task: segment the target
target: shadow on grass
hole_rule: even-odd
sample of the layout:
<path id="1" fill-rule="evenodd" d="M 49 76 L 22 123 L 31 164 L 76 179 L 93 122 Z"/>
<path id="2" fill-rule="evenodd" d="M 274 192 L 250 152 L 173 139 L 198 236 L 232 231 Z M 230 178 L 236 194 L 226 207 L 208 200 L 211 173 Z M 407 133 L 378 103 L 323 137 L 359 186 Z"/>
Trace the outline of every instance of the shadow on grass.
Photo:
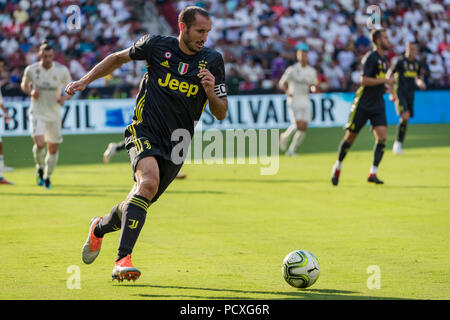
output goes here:
<path id="1" fill-rule="evenodd" d="M 444 186 L 446 185 L 435 186 L 437 185 L 386 185 L 385 188 L 391 188 L 396 189 L 400 188 L 415 189 L 450 189 L 450 185 Z"/>
<path id="2" fill-rule="evenodd" d="M 232 289 L 210 288 L 179 286 L 163 286 L 159 285 L 133 284 L 116 284 L 115 286 L 152 288 L 159 289 L 195 290 L 204 291 L 206 295 L 176 294 L 137 294 L 136 296 L 147 298 L 158 298 L 177 299 L 181 298 L 196 299 L 230 300 L 259 300 L 262 298 L 257 298 L 247 295 L 274 295 L 279 297 L 277 298 L 270 298 L 270 300 L 275 300 L 279 299 L 288 300 L 302 299 L 311 300 L 406 300 L 402 298 L 365 296 L 357 295 L 353 295 L 359 293 L 354 291 L 327 289 L 292 289 L 292 291 L 285 291 L 281 292 L 277 291 L 255 291 Z M 210 295 L 210 292 L 221 292 L 242 294 L 245 296 L 220 296 Z"/>
<path id="3" fill-rule="evenodd" d="M 105 197 L 108 192 L 114 192 L 127 194 L 131 189 L 114 189 L 114 191 L 110 190 L 101 190 L 105 193 L 100 193 L 92 192 L 92 190 L 83 190 L 86 192 L 75 192 L 59 193 L 55 193 L 50 190 L 46 191 L 46 193 L 38 192 L 34 193 L 30 192 L 26 193 L 6 192 L 0 192 L 0 196 L 19 197 L 67 197 L 71 198 L 82 197 Z M 202 194 L 200 195 L 212 194 L 216 195 L 221 194 L 226 194 L 227 192 L 220 191 L 204 190 L 185 190 L 169 191 L 169 190 L 164 193 L 173 194 Z M 97 188 L 95 191 L 99 191 Z"/>
<path id="4" fill-rule="evenodd" d="M 10 196 L 15 197 L 13 196 L 20 197 L 103 197 L 106 195 L 103 193 L 90 193 L 92 192 L 86 193 L 55 193 L 50 190 L 49 189 L 48 193 L 13 193 L 14 192 L 8 193 L 0 193 L 0 196 Z"/>
<path id="5" fill-rule="evenodd" d="M 275 184 L 280 183 L 278 184 L 294 183 L 292 184 L 299 183 L 322 183 L 326 180 L 313 179 L 315 180 L 309 179 L 277 179 L 261 177 L 261 179 L 207 179 L 200 179 L 203 181 L 220 182 L 241 183 L 264 183 Z"/>
<path id="6" fill-rule="evenodd" d="M 164 192 L 166 193 L 175 194 L 226 194 L 227 192 L 222 191 L 204 190 L 168 190 Z"/>

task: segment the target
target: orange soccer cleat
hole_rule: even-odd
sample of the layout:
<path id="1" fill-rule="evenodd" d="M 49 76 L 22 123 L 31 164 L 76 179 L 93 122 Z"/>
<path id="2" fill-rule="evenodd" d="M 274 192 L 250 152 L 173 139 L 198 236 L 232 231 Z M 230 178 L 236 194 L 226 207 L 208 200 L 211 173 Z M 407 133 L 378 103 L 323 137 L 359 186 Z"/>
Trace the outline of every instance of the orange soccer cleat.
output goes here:
<path id="1" fill-rule="evenodd" d="M 99 221 L 101 221 L 101 217 L 96 217 L 90 220 L 90 227 L 88 237 L 82 249 L 82 259 L 85 264 L 91 264 L 97 257 L 100 251 L 103 238 L 99 238 L 95 236 L 94 231 L 94 229 Z"/>
<path id="2" fill-rule="evenodd" d="M 112 280 L 116 279 L 120 282 L 124 280 L 125 279 L 129 281 L 132 280 L 134 281 L 140 278 L 141 273 L 139 269 L 135 268 L 132 264 L 130 255 L 128 255 L 116 262 L 114 268 L 112 272 Z"/>

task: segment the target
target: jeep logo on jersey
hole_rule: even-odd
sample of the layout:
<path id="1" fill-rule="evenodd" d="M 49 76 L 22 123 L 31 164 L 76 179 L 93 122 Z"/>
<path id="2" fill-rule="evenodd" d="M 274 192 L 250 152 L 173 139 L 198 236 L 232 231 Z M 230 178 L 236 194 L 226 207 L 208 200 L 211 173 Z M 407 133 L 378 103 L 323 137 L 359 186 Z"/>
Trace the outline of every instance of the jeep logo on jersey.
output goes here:
<path id="1" fill-rule="evenodd" d="M 189 64 L 181 62 L 180 61 L 178 68 L 178 72 L 182 75 L 185 75 L 183 74 L 187 73 L 189 66 Z"/>
<path id="2" fill-rule="evenodd" d="M 179 91 L 186 94 L 187 97 L 194 96 L 198 93 L 199 87 L 198 85 L 190 84 L 188 82 L 184 81 L 180 81 L 174 78 L 170 78 L 172 77 L 172 73 L 167 73 L 166 77 L 164 81 L 160 78 L 158 80 L 158 84 L 162 87 L 167 87 L 172 90 L 177 91 Z"/>

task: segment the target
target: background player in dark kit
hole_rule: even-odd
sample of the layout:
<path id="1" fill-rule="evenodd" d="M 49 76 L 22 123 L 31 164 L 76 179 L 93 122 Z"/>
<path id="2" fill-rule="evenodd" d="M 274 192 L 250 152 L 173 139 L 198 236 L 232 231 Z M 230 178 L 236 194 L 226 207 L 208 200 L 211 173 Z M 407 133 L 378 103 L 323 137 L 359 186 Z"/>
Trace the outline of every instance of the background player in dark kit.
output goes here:
<path id="1" fill-rule="evenodd" d="M 408 124 L 410 118 L 414 116 L 414 98 L 416 86 L 423 90 L 427 89 L 422 77 L 422 69 L 419 60 L 416 59 L 418 52 L 418 46 L 416 42 L 407 42 L 404 56 L 398 57 L 391 67 L 388 72 L 387 77 L 395 76 L 395 83 L 391 88 L 391 94 L 390 99 L 394 101 L 397 113 L 400 117 L 399 123 L 397 126 L 397 132 L 396 139 L 393 146 L 393 152 L 396 154 L 402 154 L 404 153 L 402 148 Z"/>
<path id="2" fill-rule="evenodd" d="M 377 184 L 384 183 L 377 176 L 378 165 L 381 161 L 384 151 L 387 132 L 387 124 L 383 94 L 385 93 L 386 85 L 392 85 L 395 80 L 385 77 L 388 70 L 388 60 L 384 52 L 389 49 L 390 45 L 389 39 L 385 30 L 373 30 L 371 33 L 371 38 L 374 49 L 366 54 L 362 60 L 362 65 L 361 85 L 356 94 L 346 128 L 346 132 L 344 138 L 339 146 L 338 153 L 338 158 L 333 167 L 331 181 L 335 187 L 338 183 L 343 161 L 349 149 L 356 139 L 361 128 L 370 120 L 375 141 L 373 160 L 368 179 L 368 182 L 373 182 Z"/>
<path id="3" fill-rule="evenodd" d="M 68 85 L 65 90 L 69 94 L 84 90 L 89 83 L 112 72 L 123 64 L 133 60 L 147 60 L 147 71 L 141 82 L 140 91 L 137 97 L 133 121 L 125 131 L 126 146 L 133 166 L 135 184 L 125 201 L 114 206 L 109 214 L 104 217 L 96 217 L 91 220 L 88 238 L 83 248 L 82 258 L 85 263 L 92 263 L 98 255 L 104 234 L 121 229 L 118 253 L 112 275 L 117 280 L 129 279 L 136 280 L 142 273 L 131 264 L 131 253 L 144 223 L 148 206 L 158 198 L 176 176 L 182 165 L 173 162 L 171 151 L 178 142 L 171 140 L 174 130 L 183 129 L 193 135 L 195 122 L 199 119 L 208 101 L 211 113 L 220 121 L 225 118 L 228 107 L 224 83 L 225 77 L 223 58 L 217 51 L 204 47 L 207 37 L 212 25 L 208 12 L 201 8 L 192 6 L 181 11 L 178 19 L 180 32 L 178 38 L 167 36 L 153 36 L 145 35 L 130 48 L 110 55 L 79 80 Z"/>

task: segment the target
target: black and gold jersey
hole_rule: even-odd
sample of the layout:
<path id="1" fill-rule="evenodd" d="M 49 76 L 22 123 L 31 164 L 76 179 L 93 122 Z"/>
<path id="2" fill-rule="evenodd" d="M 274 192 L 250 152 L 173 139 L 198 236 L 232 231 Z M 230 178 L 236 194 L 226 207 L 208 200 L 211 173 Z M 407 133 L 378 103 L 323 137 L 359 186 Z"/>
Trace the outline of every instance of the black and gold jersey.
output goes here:
<path id="1" fill-rule="evenodd" d="M 370 109 L 385 108 L 385 104 L 383 96 L 385 92 L 385 84 L 381 84 L 376 86 L 361 86 L 357 91 L 353 104 L 359 108 Z M 387 73 L 389 62 L 388 58 L 385 56 L 381 56 L 377 51 L 373 50 L 365 55 L 362 60 L 362 76 L 379 79 L 381 78 L 385 78 Z"/>
<path id="2" fill-rule="evenodd" d="M 411 61 L 404 56 L 401 56 L 394 62 L 392 68 L 392 72 L 395 76 L 396 81 L 394 87 L 397 94 L 410 95 L 414 95 L 415 90 L 416 86 L 416 78 L 420 77 L 421 71 L 421 67 L 419 61 L 415 59 Z"/>
<path id="3" fill-rule="evenodd" d="M 198 53 L 191 55 L 184 54 L 179 47 L 179 42 L 176 37 L 159 35 L 153 36 L 145 35 L 130 48 L 129 55 L 132 60 L 147 60 L 147 70 L 142 79 L 136 101 L 132 125 L 138 125 L 144 128 L 150 136 L 151 144 L 158 147 L 163 154 L 169 154 L 176 142 L 172 140 L 172 133 L 178 129 L 186 129 L 192 135 L 194 131 L 195 122 L 198 121 L 207 103 L 207 97 L 202 85 L 198 76 L 199 71 L 204 68 L 208 69 L 215 77 L 215 92 L 219 97 L 226 96 L 224 62 L 220 53 L 212 49 L 205 47 Z"/>

